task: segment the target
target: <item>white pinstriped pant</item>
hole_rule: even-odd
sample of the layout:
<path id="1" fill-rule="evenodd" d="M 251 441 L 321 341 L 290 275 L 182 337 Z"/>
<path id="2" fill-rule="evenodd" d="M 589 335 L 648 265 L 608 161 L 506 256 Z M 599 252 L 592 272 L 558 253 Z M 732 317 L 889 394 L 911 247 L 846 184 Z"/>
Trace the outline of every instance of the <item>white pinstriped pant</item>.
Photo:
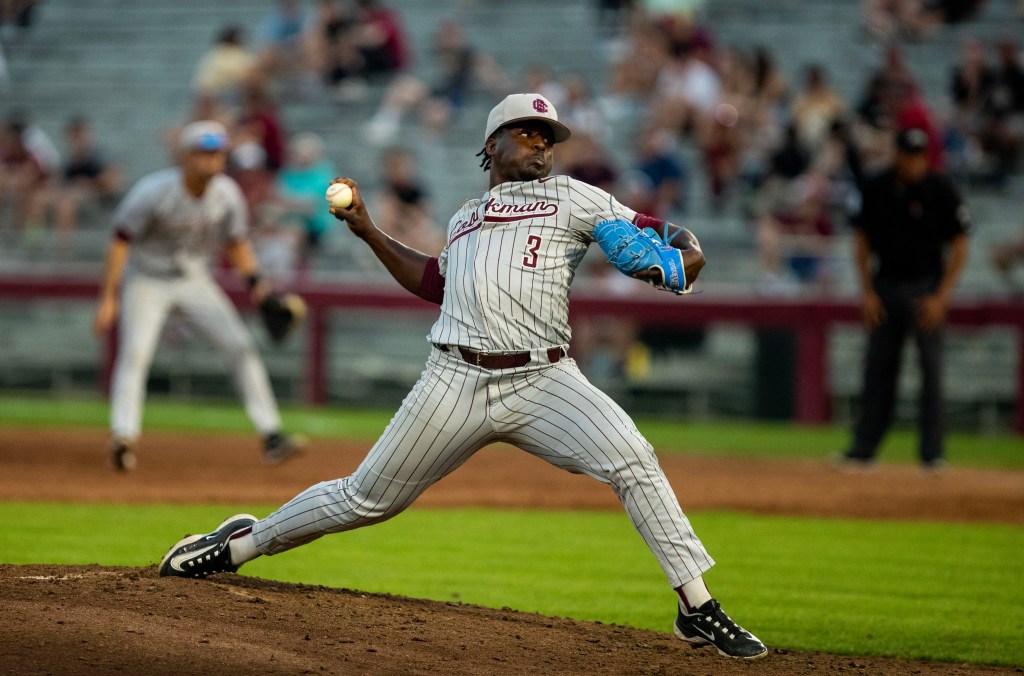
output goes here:
<path id="1" fill-rule="evenodd" d="M 425 370 L 378 441 L 352 476 L 313 485 L 252 528 L 258 552 L 268 555 L 280 553 L 328 534 L 362 527 L 391 518 L 409 506 L 425 489 L 461 465 L 483 446 L 499 441 L 513 444 L 567 471 L 586 474 L 612 486 L 634 525 L 661 564 L 673 589 L 699 576 L 714 564 L 690 526 L 650 446 L 624 411 L 583 376 L 573 359 L 563 359 L 556 364 L 486 371 L 434 347 Z"/>

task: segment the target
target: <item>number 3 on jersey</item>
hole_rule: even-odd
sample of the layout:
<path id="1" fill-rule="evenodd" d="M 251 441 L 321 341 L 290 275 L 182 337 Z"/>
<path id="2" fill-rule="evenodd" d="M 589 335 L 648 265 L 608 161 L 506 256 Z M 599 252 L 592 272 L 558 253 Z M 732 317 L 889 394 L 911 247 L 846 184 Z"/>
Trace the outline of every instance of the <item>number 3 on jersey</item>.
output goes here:
<path id="1" fill-rule="evenodd" d="M 536 268 L 538 263 L 538 251 L 542 243 L 542 238 L 538 235 L 528 235 L 526 254 L 523 259 L 523 266 L 529 268 Z"/>

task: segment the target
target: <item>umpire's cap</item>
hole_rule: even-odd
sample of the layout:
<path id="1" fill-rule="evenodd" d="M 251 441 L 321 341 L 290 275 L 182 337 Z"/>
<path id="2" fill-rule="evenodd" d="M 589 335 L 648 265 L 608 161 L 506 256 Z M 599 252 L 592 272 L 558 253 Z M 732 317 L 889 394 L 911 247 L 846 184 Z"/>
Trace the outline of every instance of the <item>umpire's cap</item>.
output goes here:
<path id="1" fill-rule="evenodd" d="M 897 135 L 896 140 L 896 147 L 900 152 L 908 154 L 916 154 L 926 152 L 928 149 L 929 140 L 927 132 L 919 128 L 909 128 L 901 130 Z"/>
<path id="2" fill-rule="evenodd" d="M 555 143 L 563 142 L 569 138 L 571 133 L 567 127 L 558 121 L 557 113 L 552 103 L 539 93 L 522 93 L 509 95 L 491 110 L 488 117 L 484 139 L 485 143 L 496 130 L 511 123 L 527 120 L 537 120 L 545 122 L 550 126 Z"/>
<path id="3" fill-rule="evenodd" d="M 224 125 L 211 119 L 189 123 L 181 131 L 179 139 L 179 147 L 183 150 L 221 151 L 226 149 L 229 144 L 228 132 Z"/>

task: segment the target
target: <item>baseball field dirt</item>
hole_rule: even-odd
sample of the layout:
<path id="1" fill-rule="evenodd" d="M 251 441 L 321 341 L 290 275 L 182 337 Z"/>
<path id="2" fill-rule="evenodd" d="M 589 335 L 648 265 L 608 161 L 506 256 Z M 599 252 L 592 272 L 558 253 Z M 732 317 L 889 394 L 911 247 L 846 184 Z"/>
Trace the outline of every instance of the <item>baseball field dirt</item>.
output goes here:
<path id="1" fill-rule="evenodd" d="M 238 575 L 222 575 L 202 581 L 157 577 L 155 567 L 131 568 L 48 565 L 0 565 L 0 673 L 288 674 L 764 674 L 1011 674 L 1022 670 L 772 650 L 767 658 L 751 664 L 732 662 L 707 649 L 693 650 L 668 634 L 466 605 L 267 581 Z M 316 439 L 304 457 L 276 469 L 261 466 L 255 437 L 147 432 L 139 452 L 140 469 L 122 477 L 104 466 L 104 433 L 96 430 L 24 430 L 0 428 L 0 496 L 7 501 L 214 503 L 280 503 L 316 481 L 349 474 L 369 446 Z M 872 475 L 838 475 L 824 461 L 717 458 L 686 454 L 662 456 L 662 464 L 687 510 L 730 509 L 756 513 L 1024 523 L 1022 472 L 953 468 L 943 476 L 924 476 L 913 467 L 883 466 Z M 418 505 L 575 509 L 621 509 L 610 490 L 594 481 L 561 472 L 521 452 L 498 446 L 487 449 L 423 495 Z"/>

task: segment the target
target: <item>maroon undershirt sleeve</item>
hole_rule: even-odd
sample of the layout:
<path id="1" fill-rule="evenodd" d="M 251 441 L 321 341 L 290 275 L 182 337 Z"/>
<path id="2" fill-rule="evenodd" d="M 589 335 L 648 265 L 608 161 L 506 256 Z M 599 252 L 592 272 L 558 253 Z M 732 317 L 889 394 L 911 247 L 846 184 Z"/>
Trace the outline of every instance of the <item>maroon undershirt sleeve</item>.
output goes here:
<path id="1" fill-rule="evenodd" d="M 426 300 L 440 305 L 443 300 L 445 284 L 445 278 L 440 274 L 438 258 L 431 256 L 426 265 L 421 279 L 419 296 Z"/>
<path id="2" fill-rule="evenodd" d="M 639 213 L 637 213 L 633 221 L 636 226 L 640 229 L 643 229 L 648 227 L 653 229 L 658 232 L 660 232 L 660 228 L 665 225 L 665 221 Z"/>

